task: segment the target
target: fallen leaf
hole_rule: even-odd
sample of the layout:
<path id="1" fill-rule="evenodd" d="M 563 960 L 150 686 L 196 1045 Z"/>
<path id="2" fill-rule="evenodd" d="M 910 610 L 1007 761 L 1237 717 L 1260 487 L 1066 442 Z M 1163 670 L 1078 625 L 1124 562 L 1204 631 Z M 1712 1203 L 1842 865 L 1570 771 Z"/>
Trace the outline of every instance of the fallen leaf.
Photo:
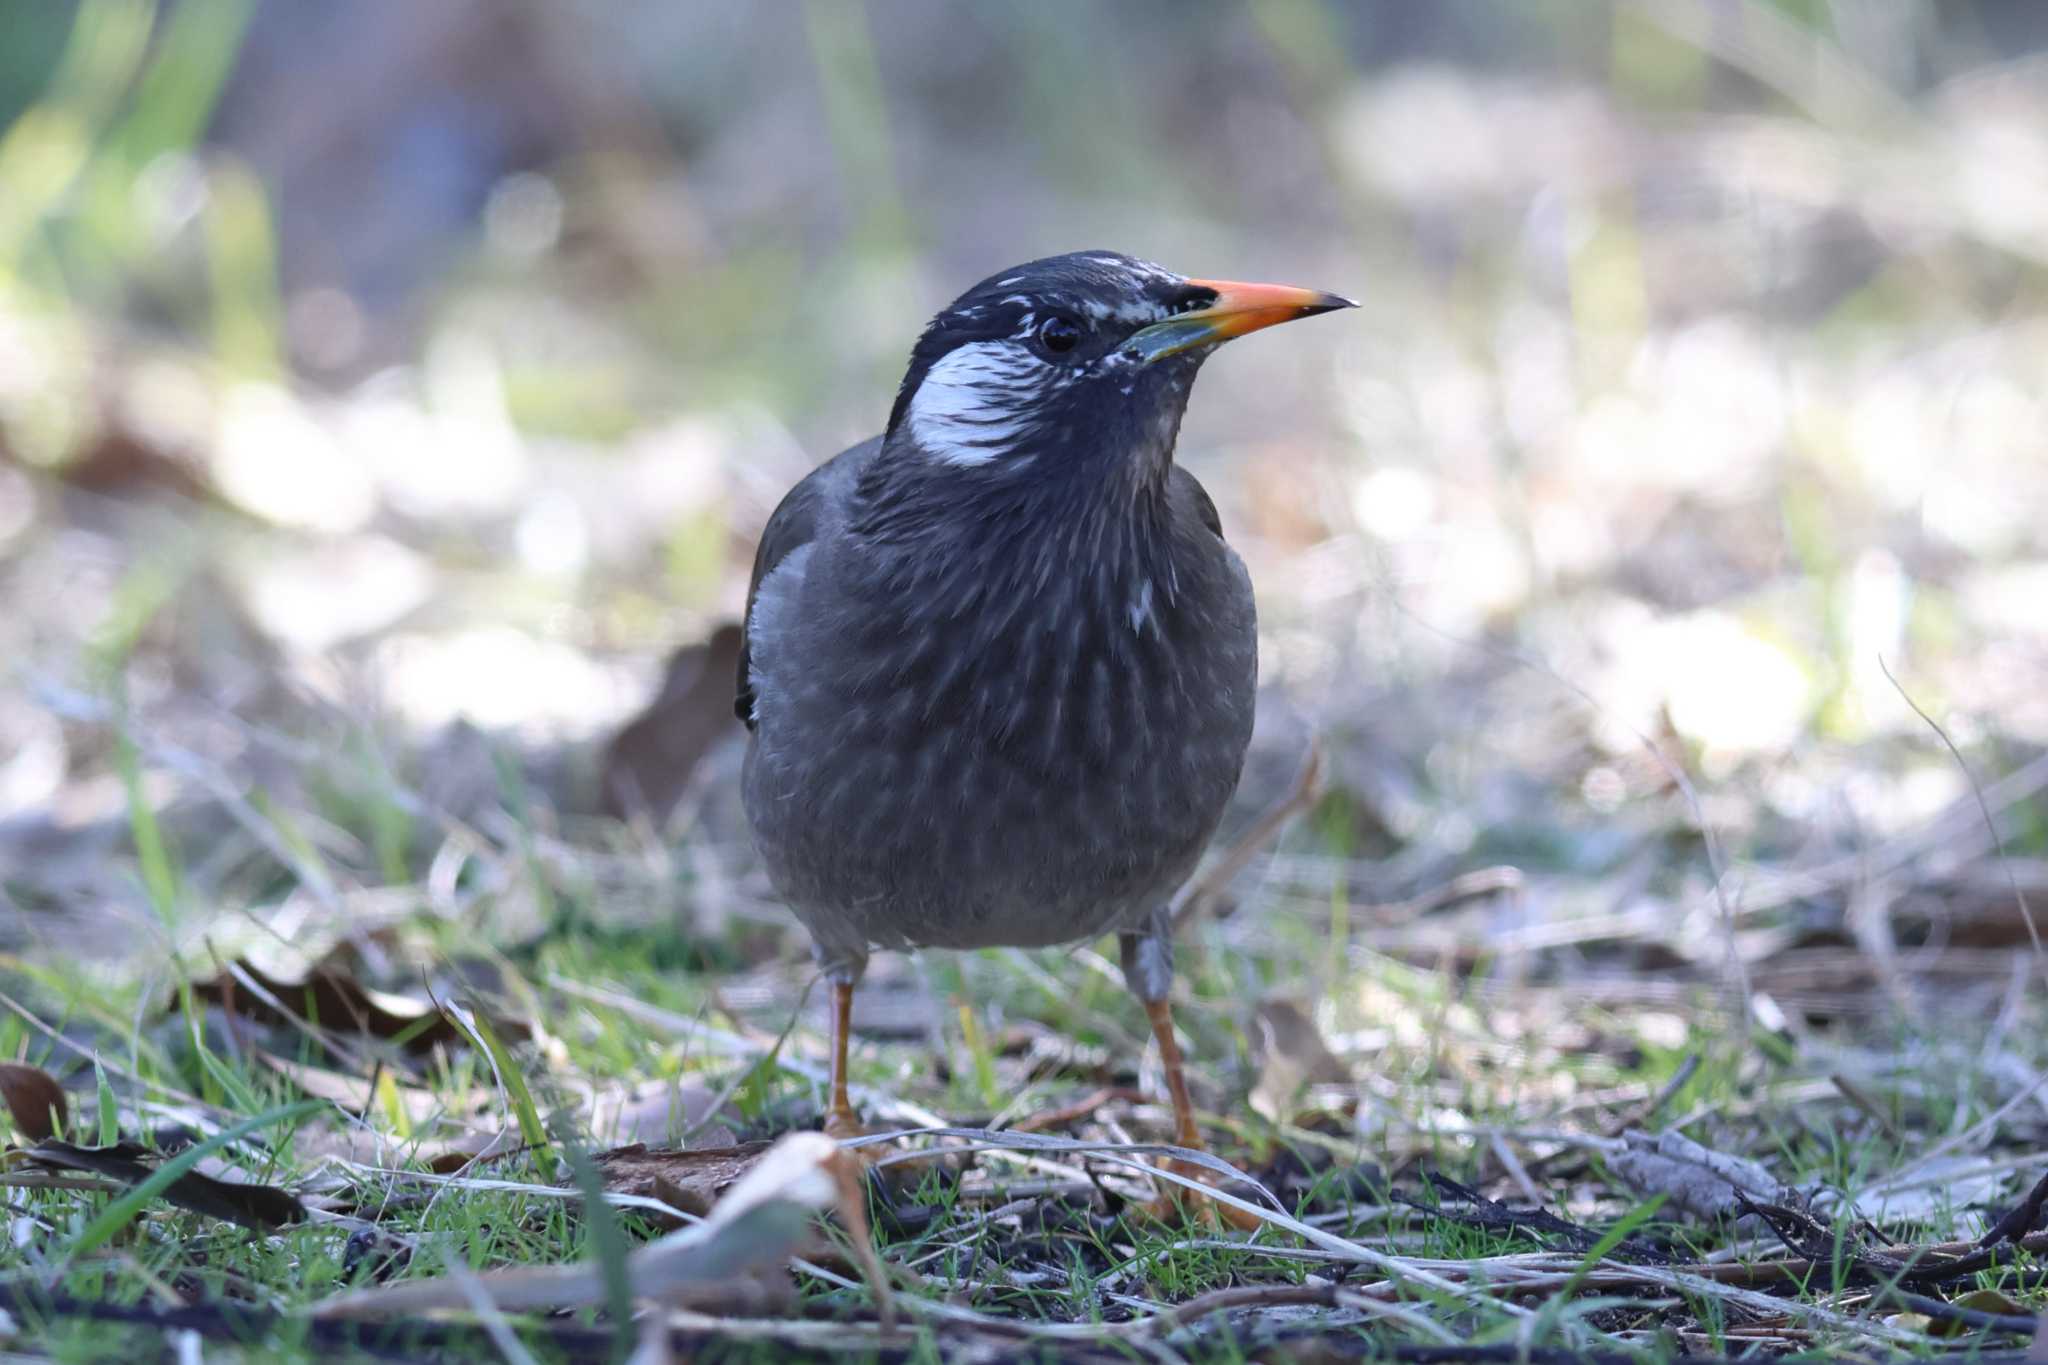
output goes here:
<path id="1" fill-rule="evenodd" d="M 1259 1059 L 1259 1077 L 1248 1098 L 1254 1111 L 1277 1123 L 1290 1118 L 1295 1101 L 1306 1087 L 1317 1084 L 1343 1084 L 1353 1079 L 1348 1067 L 1331 1050 L 1312 1018 L 1292 1001 L 1275 996 L 1260 1002 L 1254 1020 Z"/>
<path id="2" fill-rule="evenodd" d="M 398 1139 L 366 1123 L 355 1121 L 336 1122 L 316 1120 L 307 1124 L 294 1138 L 294 1150 L 301 1161 L 309 1165 L 332 1161 L 356 1165 L 384 1166 L 396 1164 L 404 1159 L 405 1145 Z"/>
<path id="3" fill-rule="evenodd" d="M 370 1080 L 285 1058 L 261 1049 L 251 1049 L 259 1061 L 292 1081 L 305 1094 L 330 1101 L 356 1115 L 395 1102 L 409 1123 L 419 1124 L 441 1115 L 470 1113 L 482 1107 L 490 1097 L 482 1090 L 440 1093 L 393 1081 L 379 1087 Z"/>
<path id="4" fill-rule="evenodd" d="M 652 1148 L 636 1143 L 594 1155 L 608 1191 L 658 1199 L 683 1211 L 701 1216 L 713 1206 L 719 1196 L 759 1162 L 772 1145 L 764 1141 L 719 1148 L 694 1149 Z"/>
<path id="5" fill-rule="evenodd" d="M 1610 1169 L 1637 1193 L 1662 1194 L 1668 1197 L 1667 1207 L 1705 1220 L 1742 1214 L 1741 1197 L 1760 1203 L 1801 1205 L 1804 1201 L 1753 1161 L 1709 1149 L 1669 1129 L 1655 1136 L 1632 1130 L 1622 1135 L 1626 1148 L 1605 1158 Z"/>
<path id="6" fill-rule="evenodd" d="M 303 1220 L 307 1210 L 296 1197 L 278 1187 L 215 1177 L 194 1171 L 178 1177 L 162 1192 L 167 1200 L 192 1212 L 262 1231 Z M 22 1154 L 30 1163 L 52 1169 L 82 1171 L 103 1175 L 133 1187 L 152 1175 L 162 1154 L 133 1143 L 120 1143 L 104 1147 L 86 1147 L 50 1138 L 29 1148 Z"/>
<path id="7" fill-rule="evenodd" d="M 311 968 L 296 980 L 273 976 L 245 960 L 211 980 L 193 985 L 196 994 L 230 1012 L 276 1025 L 302 1020 L 332 1031 L 354 1031 L 386 1039 L 403 1037 L 406 1050 L 422 1054 L 441 1044 L 462 1040 L 467 1036 L 431 1002 L 364 986 L 353 974 L 326 961 Z M 525 1039 L 531 1033 L 523 1024 L 493 1017 L 493 1028 L 501 1035 Z"/>
<path id="8" fill-rule="evenodd" d="M 1949 1300 L 1952 1307 L 1978 1313 L 2014 1318 L 2029 1318 L 2034 1316 L 2029 1310 L 1999 1290 L 1992 1288 L 1978 1288 Z M 1957 1322 L 1937 1322 L 1928 1329 L 1934 1335 L 1952 1337 L 1968 1335 L 1981 1329 Z"/>
<path id="9" fill-rule="evenodd" d="M 166 441 L 163 434 L 143 430 L 128 415 L 124 404 L 110 393 L 99 405 L 98 422 L 91 432 L 92 439 L 56 471 L 64 481 L 93 492 L 129 495 L 163 489 L 193 501 L 218 504 L 218 497 L 198 468 L 193 452 Z"/>
<path id="10" fill-rule="evenodd" d="M 489 1159 L 523 1149 L 526 1145 L 520 1133 L 515 1129 L 487 1133 L 473 1130 L 459 1135 L 446 1149 L 423 1159 L 427 1169 L 437 1174 L 448 1175 L 456 1173 L 476 1161 Z"/>
<path id="11" fill-rule="evenodd" d="M 736 624 L 721 625 L 706 641 L 677 649 L 670 657 L 660 691 L 608 744 L 603 757 L 600 800 L 603 813 L 621 819 L 643 814 L 658 825 L 674 807 L 702 759 L 719 740 L 736 732 L 733 701 L 742 632 Z"/>
<path id="12" fill-rule="evenodd" d="M 821 1132 L 794 1132 L 757 1154 L 751 1166 L 731 1186 L 707 1219 L 638 1248 L 625 1259 L 632 1297 L 667 1302 L 679 1295 L 693 1295 L 707 1284 L 745 1282 L 749 1276 L 781 1266 L 798 1246 L 815 1211 L 834 1209 L 847 1226 L 885 1323 L 893 1322 L 893 1306 L 867 1231 L 858 1163 Z M 594 1262 L 563 1266 L 518 1267 L 472 1276 L 426 1279 L 339 1294 L 312 1306 L 319 1317 L 379 1317 L 455 1308 L 474 1308 L 481 1299 L 504 1311 L 548 1310 L 601 1304 L 607 1296 L 602 1271 Z"/>
<path id="13" fill-rule="evenodd" d="M 0 1095 L 10 1112 L 17 1131 L 29 1141 L 38 1141 L 53 1137 L 68 1126 L 68 1104 L 64 1091 L 50 1075 L 39 1068 L 19 1063 L 0 1063 Z"/>

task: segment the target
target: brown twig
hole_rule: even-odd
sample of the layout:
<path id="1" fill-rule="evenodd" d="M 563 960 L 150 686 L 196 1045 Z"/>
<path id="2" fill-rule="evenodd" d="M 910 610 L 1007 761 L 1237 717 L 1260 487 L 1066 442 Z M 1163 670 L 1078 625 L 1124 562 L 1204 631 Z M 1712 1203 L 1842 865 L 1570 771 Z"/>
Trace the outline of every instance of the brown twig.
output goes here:
<path id="1" fill-rule="evenodd" d="M 1009 1127 L 1008 1131 L 1030 1133 L 1062 1126 L 1088 1116 L 1106 1104 L 1119 1100 L 1132 1103 L 1142 1102 L 1146 1098 L 1142 1091 L 1126 1086 L 1105 1086 L 1069 1104 L 1041 1111 Z"/>
<path id="2" fill-rule="evenodd" d="M 1988 1249 L 2006 1240 L 2021 1246 L 2031 1239 L 2026 1236 L 2041 1222 L 2044 1204 L 2048 1204 L 2048 1175 L 2043 1175 L 2021 1202 L 1997 1221 L 1984 1235 L 1977 1245 Z"/>

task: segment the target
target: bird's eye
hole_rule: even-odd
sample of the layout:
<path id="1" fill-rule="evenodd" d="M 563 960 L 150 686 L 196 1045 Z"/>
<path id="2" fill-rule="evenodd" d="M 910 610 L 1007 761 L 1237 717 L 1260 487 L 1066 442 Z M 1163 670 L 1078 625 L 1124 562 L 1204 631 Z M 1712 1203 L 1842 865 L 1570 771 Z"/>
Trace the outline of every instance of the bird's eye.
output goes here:
<path id="1" fill-rule="evenodd" d="M 1060 353 L 1071 351 L 1081 340 L 1081 331 L 1075 323 L 1065 317 L 1053 316 L 1041 323 L 1037 331 L 1037 339 L 1049 352 Z"/>

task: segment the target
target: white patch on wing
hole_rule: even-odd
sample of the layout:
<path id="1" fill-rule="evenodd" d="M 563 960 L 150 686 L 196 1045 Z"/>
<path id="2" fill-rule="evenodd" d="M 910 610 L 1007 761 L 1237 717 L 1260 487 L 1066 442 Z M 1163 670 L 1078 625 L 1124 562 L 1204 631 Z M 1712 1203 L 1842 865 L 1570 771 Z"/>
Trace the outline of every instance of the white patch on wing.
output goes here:
<path id="1" fill-rule="evenodd" d="M 763 579 L 755 595 L 747 625 L 749 664 L 747 686 L 755 693 L 750 715 L 758 726 L 765 715 L 773 718 L 787 692 L 779 673 L 785 662 L 777 653 L 777 642 L 787 638 L 790 606 L 803 581 L 813 544 L 805 544 L 792 551 Z"/>
<path id="2" fill-rule="evenodd" d="M 906 420 L 919 445 L 936 459 L 955 466 L 978 466 L 1000 458 L 1028 432 L 1030 414 L 1056 379 L 1052 367 L 1014 340 L 969 342 L 947 353 L 927 371 L 907 409 Z"/>
<path id="3" fill-rule="evenodd" d="M 1142 582 L 1138 593 L 1129 606 L 1129 621 L 1132 631 L 1137 634 L 1142 634 L 1145 626 L 1151 622 L 1153 610 L 1153 583 L 1149 578 Z"/>

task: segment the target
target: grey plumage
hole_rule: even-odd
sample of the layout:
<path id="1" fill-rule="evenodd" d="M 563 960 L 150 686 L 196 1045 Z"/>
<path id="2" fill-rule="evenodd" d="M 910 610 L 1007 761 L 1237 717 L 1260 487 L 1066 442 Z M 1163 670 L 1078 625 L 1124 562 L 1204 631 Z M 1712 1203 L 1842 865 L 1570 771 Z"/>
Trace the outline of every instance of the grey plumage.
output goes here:
<path id="1" fill-rule="evenodd" d="M 808 534 L 766 562 L 749 621 L 753 734 L 744 775 L 747 809 L 772 878 L 832 964 L 856 964 L 870 946 L 1034 946 L 1064 942 L 1123 927 L 1157 906 L 1193 868 L 1236 782 L 1251 726 L 1256 675 L 1254 606 L 1248 576 L 1213 527 L 1213 511 L 1193 477 L 1174 467 L 1142 532 L 1122 526 L 1101 535 L 1119 548 L 1092 571 L 1065 552 L 1095 539 L 1090 529 L 1040 545 L 962 524 L 935 546 L 924 536 L 891 543 L 858 530 L 863 494 L 886 497 L 869 467 L 883 455 L 879 440 L 842 453 L 799 487 Z M 1156 582 L 1149 619 L 1134 631 L 1130 617 L 1140 574 Z M 1030 496 L 1007 515 L 1031 517 Z"/>
<path id="2" fill-rule="evenodd" d="M 1250 581 L 1202 487 L 1171 459 L 1190 384 L 1215 342 L 1282 316 L 1224 329 L 1220 288 L 1300 295 L 1287 317 L 1344 305 L 1328 295 L 1190 280 L 1110 252 L 1033 261 L 975 286 L 936 318 L 916 346 L 886 434 L 841 452 L 792 489 L 764 529 L 750 590 L 736 709 L 753 732 L 745 764 L 744 803 L 773 883 L 810 931 L 834 980 L 852 982 L 872 947 L 1050 945 L 1120 930 L 1131 984 L 1145 1000 L 1164 1000 L 1172 969 L 1160 908 L 1195 866 L 1235 786 L 1251 732 L 1257 676 L 1255 607 Z"/>

